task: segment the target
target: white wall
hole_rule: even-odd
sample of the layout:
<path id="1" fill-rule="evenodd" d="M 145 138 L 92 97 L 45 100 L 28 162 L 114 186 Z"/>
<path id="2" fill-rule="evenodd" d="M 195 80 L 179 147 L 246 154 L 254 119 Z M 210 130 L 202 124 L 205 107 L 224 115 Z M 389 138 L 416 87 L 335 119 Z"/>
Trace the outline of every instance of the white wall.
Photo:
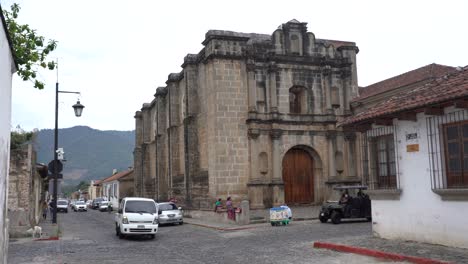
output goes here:
<path id="1" fill-rule="evenodd" d="M 397 156 L 400 173 L 400 186 L 402 192 L 399 200 L 372 200 L 373 231 L 377 235 L 385 238 L 411 240 L 458 247 L 468 248 L 468 201 L 442 201 L 440 196 L 431 191 L 431 179 L 427 139 L 426 118 L 423 113 L 419 113 L 417 122 L 405 121 L 396 121 L 397 145 Z M 419 144 L 419 152 L 407 152 L 406 144 Z M 406 141 L 406 133 L 418 133 L 418 139 Z"/>
<path id="2" fill-rule="evenodd" d="M 11 117 L 11 97 L 12 75 L 15 69 L 13 62 L 9 44 L 2 23 L 0 23 L 0 257 L 0 262 L 6 263 L 8 240 L 8 225 L 6 222 L 7 211 L 6 204 L 7 204 L 8 182 L 9 160 Z"/>
<path id="3" fill-rule="evenodd" d="M 115 210 L 118 208 L 119 204 L 119 182 L 118 180 L 114 180 L 114 181 L 104 183 L 103 186 L 103 190 L 105 190 L 104 197 L 105 195 L 112 204 L 113 209 Z M 112 192 L 113 188 L 112 189 L 113 184 L 115 184 L 116 192 L 115 190 L 116 197 L 114 197 Z M 109 194 L 109 189 L 111 192 L 110 196 Z"/>

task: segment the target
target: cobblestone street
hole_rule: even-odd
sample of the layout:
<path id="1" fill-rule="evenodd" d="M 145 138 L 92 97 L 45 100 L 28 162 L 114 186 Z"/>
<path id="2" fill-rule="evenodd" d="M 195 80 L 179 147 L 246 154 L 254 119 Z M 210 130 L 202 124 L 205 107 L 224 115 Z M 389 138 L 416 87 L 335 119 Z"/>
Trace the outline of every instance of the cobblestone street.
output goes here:
<path id="1" fill-rule="evenodd" d="M 31 241 L 31 239 L 22 239 L 10 242 L 9 257 L 8 263 L 148 263 L 381 263 L 380 260 L 352 254 L 341 253 L 328 250 L 316 249 L 312 247 L 314 241 L 340 237 L 347 239 L 364 235 L 370 235 L 371 231 L 370 223 L 345 223 L 340 225 L 324 224 L 314 221 L 293 222 L 290 226 L 275 227 L 265 224 L 256 225 L 253 229 L 226 232 L 187 224 L 180 226 L 162 226 L 154 240 L 143 238 L 129 238 L 121 240 L 115 235 L 113 215 L 92 210 L 88 212 L 59 214 L 62 237 L 57 241 Z"/>

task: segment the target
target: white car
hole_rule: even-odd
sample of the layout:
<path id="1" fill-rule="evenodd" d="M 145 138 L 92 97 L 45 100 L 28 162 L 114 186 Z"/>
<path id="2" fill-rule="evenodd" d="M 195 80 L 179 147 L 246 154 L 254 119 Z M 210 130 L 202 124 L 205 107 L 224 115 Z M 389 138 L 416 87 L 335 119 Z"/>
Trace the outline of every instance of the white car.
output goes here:
<path id="1" fill-rule="evenodd" d="M 66 213 L 68 213 L 68 202 L 69 201 L 60 199 L 58 200 L 57 201 L 57 212 L 64 211 Z"/>
<path id="2" fill-rule="evenodd" d="M 175 224 L 177 223 L 181 225 L 183 224 L 183 216 L 182 209 L 181 207 L 177 207 L 174 203 L 168 202 L 164 203 L 159 203 L 158 206 L 159 223 L 162 224 Z"/>
<path id="3" fill-rule="evenodd" d="M 87 207 L 84 201 L 76 201 L 73 208 L 75 212 L 80 211 L 87 211 Z"/>
<path id="4" fill-rule="evenodd" d="M 99 207 L 99 211 L 104 212 L 104 211 L 108 211 L 109 201 L 102 201 L 101 203 L 100 201 Z"/>
<path id="5" fill-rule="evenodd" d="M 153 240 L 157 232 L 159 224 L 158 215 L 158 207 L 154 200 L 145 198 L 129 197 L 125 197 L 121 202 L 119 206 L 118 211 L 115 215 L 115 222 L 116 234 L 119 238 L 123 238 L 128 235 L 150 235 Z"/>

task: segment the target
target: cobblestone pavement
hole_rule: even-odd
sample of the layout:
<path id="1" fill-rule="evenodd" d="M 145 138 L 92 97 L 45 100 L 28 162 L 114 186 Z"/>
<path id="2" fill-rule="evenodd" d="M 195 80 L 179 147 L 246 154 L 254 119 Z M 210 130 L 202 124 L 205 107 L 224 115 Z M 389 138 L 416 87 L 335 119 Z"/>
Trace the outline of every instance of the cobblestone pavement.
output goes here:
<path id="1" fill-rule="evenodd" d="M 316 249 L 312 247 L 314 241 L 335 237 L 350 239 L 363 234 L 370 235 L 371 231 L 370 223 L 347 223 L 339 225 L 321 224 L 317 221 L 293 222 L 290 226 L 273 227 L 262 223 L 254 229 L 234 231 L 221 231 L 187 224 L 180 226 L 161 226 L 155 240 L 140 238 L 131 238 L 120 240 L 115 234 L 113 219 L 113 214 L 103 213 L 92 210 L 87 212 L 60 214 L 58 218 L 61 222 L 62 236 L 59 241 L 32 241 L 28 239 L 11 241 L 9 250 L 8 263 L 97 263 L 101 264 L 110 263 L 260 263 L 343 263 L 351 264 L 374 263 L 384 263 L 379 260 L 358 255 L 341 253 L 328 250 Z"/>

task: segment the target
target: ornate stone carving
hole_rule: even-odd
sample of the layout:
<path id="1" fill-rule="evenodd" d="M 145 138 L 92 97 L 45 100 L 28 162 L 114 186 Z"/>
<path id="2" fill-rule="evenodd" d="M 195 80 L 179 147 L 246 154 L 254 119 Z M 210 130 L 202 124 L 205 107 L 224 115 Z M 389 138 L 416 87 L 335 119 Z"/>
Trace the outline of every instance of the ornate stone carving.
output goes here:
<path id="1" fill-rule="evenodd" d="M 260 133 L 261 132 L 257 129 L 250 129 L 249 128 L 248 133 L 249 138 L 253 139 L 257 139 Z"/>
<path id="2" fill-rule="evenodd" d="M 280 139 L 281 135 L 282 136 L 283 131 L 279 129 L 274 129 L 270 131 L 270 135 L 273 140 L 277 140 Z"/>
<path id="3" fill-rule="evenodd" d="M 353 132 L 345 132 L 344 137 L 345 140 L 348 141 L 354 141 L 356 137 L 356 134 Z"/>
<path id="4" fill-rule="evenodd" d="M 327 131 L 326 134 L 326 138 L 329 139 L 335 139 L 336 137 L 336 131 Z"/>

